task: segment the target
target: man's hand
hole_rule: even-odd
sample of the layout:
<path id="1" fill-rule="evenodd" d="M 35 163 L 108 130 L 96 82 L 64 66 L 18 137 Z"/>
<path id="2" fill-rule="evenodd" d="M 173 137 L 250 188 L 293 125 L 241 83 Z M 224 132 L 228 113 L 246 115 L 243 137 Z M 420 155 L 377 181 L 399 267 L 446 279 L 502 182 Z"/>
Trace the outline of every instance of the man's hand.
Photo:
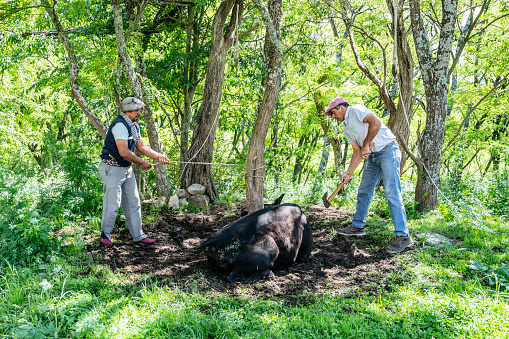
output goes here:
<path id="1" fill-rule="evenodd" d="M 156 160 L 160 163 L 162 164 L 166 164 L 170 162 L 169 158 L 165 155 L 161 155 L 161 154 L 154 160 Z"/>
<path id="2" fill-rule="evenodd" d="M 352 180 L 352 176 L 345 172 L 346 173 L 343 173 L 341 177 L 341 181 L 345 184 L 347 184 Z"/>
<path id="3" fill-rule="evenodd" d="M 364 160 L 365 159 L 372 153 L 369 147 L 369 145 L 366 145 L 361 148 L 361 156 Z"/>
<path id="4" fill-rule="evenodd" d="M 140 164 L 145 170 L 149 170 L 152 166 L 152 165 L 149 161 L 145 160 L 142 160 L 144 161 Z"/>

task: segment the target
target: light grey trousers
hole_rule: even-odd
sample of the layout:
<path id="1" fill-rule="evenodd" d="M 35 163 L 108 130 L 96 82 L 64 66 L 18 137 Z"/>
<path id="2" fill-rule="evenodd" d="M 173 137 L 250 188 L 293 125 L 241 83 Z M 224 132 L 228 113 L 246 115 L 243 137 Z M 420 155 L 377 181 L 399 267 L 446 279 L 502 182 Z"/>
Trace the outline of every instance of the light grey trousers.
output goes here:
<path id="1" fill-rule="evenodd" d="M 101 232 L 105 234 L 108 239 L 111 240 L 111 234 L 114 228 L 115 222 L 120 206 L 123 208 L 129 231 L 134 241 L 139 241 L 147 237 L 142 230 L 141 209 L 139 197 L 135 178 L 132 167 L 121 167 L 113 166 L 100 162 L 99 167 L 100 178 L 103 183 L 103 189 L 104 193 Z"/>

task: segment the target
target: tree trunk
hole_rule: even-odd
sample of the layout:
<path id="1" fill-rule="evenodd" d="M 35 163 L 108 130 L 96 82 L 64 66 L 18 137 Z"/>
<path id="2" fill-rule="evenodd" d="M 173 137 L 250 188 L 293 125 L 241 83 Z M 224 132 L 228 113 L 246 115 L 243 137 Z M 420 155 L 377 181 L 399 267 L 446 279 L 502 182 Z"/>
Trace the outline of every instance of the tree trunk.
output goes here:
<path id="1" fill-rule="evenodd" d="M 264 156 L 265 142 L 272 116 L 277 103 L 281 76 L 283 51 L 280 42 L 280 28 L 282 12 L 282 0 L 269 0 L 267 9 L 261 0 L 255 0 L 255 4 L 262 15 L 266 28 L 266 33 L 264 47 L 265 59 L 267 71 L 266 74 L 263 99 L 261 101 L 257 118 L 251 137 L 247 158 L 246 181 L 246 194 L 249 214 L 263 208 L 263 185 L 265 177 L 265 160 Z"/>
<path id="2" fill-rule="evenodd" d="M 142 94 L 142 98 L 146 105 L 144 109 L 144 121 L 146 125 L 147 134 L 149 139 L 150 147 L 155 151 L 162 154 L 162 145 L 159 138 L 155 122 L 153 116 L 152 107 L 150 103 L 150 98 L 144 88 L 143 84 L 141 84 Z M 157 190 L 159 196 L 169 197 L 171 194 L 171 189 L 167 174 L 165 165 L 158 163 L 153 166 L 154 167 Z M 141 78 L 146 78 L 146 67 L 142 55 L 138 56 L 138 73 Z"/>
<path id="3" fill-rule="evenodd" d="M 296 155 L 295 163 L 292 176 L 292 183 L 297 183 L 304 165 L 304 146 L 308 141 L 308 136 L 306 135 L 301 135 L 297 147 L 298 151 Z"/>
<path id="4" fill-rule="evenodd" d="M 222 91 L 227 50 L 233 45 L 234 35 L 241 20 L 243 9 L 243 0 L 224 0 L 220 5 L 214 16 L 212 27 L 211 49 L 207 66 L 206 76 L 203 99 L 200 109 L 198 119 L 193 132 L 193 136 L 187 159 L 190 162 L 212 163 L 213 157 L 215 136 L 217 131 L 219 110 L 222 97 Z M 194 183 L 198 183 L 206 187 L 206 192 L 213 202 L 219 195 L 213 181 L 211 164 L 186 164 L 182 172 L 181 185 L 184 189 Z M 229 26 L 223 34 L 225 21 L 232 10 Z"/>
<path id="5" fill-rule="evenodd" d="M 139 81 L 133 67 L 127 51 L 126 42 L 123 29 L 122 11 L 120 5 L 120 0 L 112 0 L 114 21 L 116 36 L 117 48 L 119 56 L 134 94 L 134 96 L 142 100 L 146 105 L 144 109 L 144 121 L 146 123 L 150 146 L 155 152 L 162 153 L 161 146 L 153 117 L 150 98 L 148 96 L 141 81 Z M 169 197 L 170 193 L 170 186 L 165 168 L 163 164 L 156 164 L 154 167 L 158 196 L 162 196 Z M 141 77 L 146 77 L 145 65 L 141 54 L 138 59 L 139 73 Z"/>
<path id="6" fill-rule="evenodd" d="M 70 83 L 73 95 L 85 115 L 97 130 L 103 139 L 106 137 L 107 130 L 92 110 L 91 110 L 81 92 L 79 86 L 79 65 L 71 43 L 60 22 L 56 14 L 54 7 L 49 4 L 46 0 L 41 0 L 41 1 L 58 33 L 59 40 L 63 44 L 67 51 L 70 63 L 69 68 L 69 73 Z"/>
<path id="7" fill-rule="evenodd" d="M 397 20 L 393 23 L 396 29 L 396 43 L 398 71 L 397 76 L 399 87 L 399 100 L 395 112 L 390 112 L 389 120 L 387 125 L 396 136 L 399 142 L 408 145 L 413 108 L 413 95 L 414 65 L 411 48 L 408 42 L 408 33 L 406 32 L 403 17 L 403 7 L 405 0 L 400 0 L 396 9 Z M 407 158 L 406 152 L 402 152 L 402 157 L 400 165 L 400 173 L 403 173 L 403 169 Z M 394 14 L 394 9 L 390 0 L 387 0 L 388 9 Z"/>
<path id="8" fill-rule="evenodd" d="M 320 163 L 317 172 L 317 177 L 323 177 L 328 161 L 329 155 L 328 147 L 330 144 L 329 140 L 328 140 L 327 136 L 324 135 L 323 140 L 324 141 L 322 149 L 322 153 Z"/>
<path id="9" fill-rule="evenodd" d="M 384 76 L 382 80 L 362 62 L 355 40 L 353 32 L 354 19 L 357 14 L 348 0 L 342 0 L 344 17 L 343 18 L 350 43 L 358 67 L 377 88 L 380 96 L 390 114 L 388 126 L 397 138 L 400 143 L 407 145 L 410 131 L 409 126 L 412 118 L 411 114 L 413 106 L 413 61 L 410 47 L 408 41 L 408 33 L 406 32 L 403 17 L 403 10 L 404 0 L 400 0 L 395 13 L 392 1 L 387 0 L 387 5 L 393 17 L 393 32 L 396 31 L 395 46 L 397 53 L 397 61 L 399 72 L 396 68 L 396 64 L 393 64 L 393 76 L 397 76 L 400 90 L 399 101 L 397 105 L 391 96 L 387 86 L 387 62 L 384 51 Z M 403 151 L 403 156 L 400 165 L 402 170 L 406 160 L 406 155 Z M 348 10 L 352 13 L 352 17 L 348 18 Z"/>
<path id="10" fill-rule="evenodd" d="M 419 61 L 426 97 L 426 126 L 418 146 L 420 153 L 421 162 L 418 166 L 418 179 L 415 194 L 415 199 L 419 205 L 418 210 L 423 211 L 435 209 L 438 204 L 438 190 L 443 142 L 444 140 L 447 109 L 448 68 L 454 35 L 454 27 L 457 17 L 457 0 L 446 0 L 442 1 L 443 10 L 438 49 L 434 58 L 421 13 L 419 0 L 410 0 L 410 5 L 412 28 L 416 52 Z"/>
<path id="11" fill-rule="evenodd" d="M 321 124 L 323 130 L 328 140 L 332 147 L 334 155 L 334 161 L 336 176 L 339 180 L 344 171 L 343 158 L 341 147 L 341 143 L 337 135 L 333 135 L 331 131 L 326 117 L 323 113 L 325 110 L 325 108 L 321 94 L 318 90 L 314 94 L 314 100 L 317 111 L 317 114 Z"/>
<path id="12" fill-rule="evenodd" d="M 190 124 L 192 117 L 192 102 L 198 85 L 197 72 L 197 62 L 191 57 L 191 53 L 196 50 L 196 48 L 199 43 L 199 28 L 197 20 L 195 20 L 195 10 L 196 6 L 194 3 L 188 6 L 187 38 L 186 43 L 186 56 L 187 58 L 184 67 L 184 108 L 181 122 L 180 135 L 180 161 L 185 162 L 188 157 Z M 185 164 L 180 164 L 181 172 L 183 169 Z M 205 9 L 204 5 L 202 10 Z"/>

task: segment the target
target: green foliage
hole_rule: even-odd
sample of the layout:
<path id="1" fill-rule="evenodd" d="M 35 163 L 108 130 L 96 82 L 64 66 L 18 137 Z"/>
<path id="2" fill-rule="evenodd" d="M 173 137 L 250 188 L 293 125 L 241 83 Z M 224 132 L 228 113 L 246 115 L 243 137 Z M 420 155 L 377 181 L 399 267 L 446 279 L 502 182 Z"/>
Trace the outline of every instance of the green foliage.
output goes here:
<path id="1" fill-rule="evenodd" d="M 454 219 L 454 216 L 444 204 L 440 204 L 439 207 L 439 209 L 442 215 L 446 221 L 450 221 Z"/>
<path id="2" fill-rule="evenodd" d="M 495 176 L 490 180 L 487 192 L 486 201 L 486 206 L 496 215 L 509 215 L 509 169 L 504 169 L 503 172 Z"/>
<path id="3" fill-rule="evenodd" d="M 0 251 L 3 265 L 7 262 L 18 265 L 24 265 L 34 262 L 44 262 L 48 256 L 58 250 L 59 244 L 54 235 L 54 225 L 48 215 L 44 215 L 41 211 L 36 208 L 37 199 L 37 195 L 41 193 L 35 185 L 35 180 L 30 180 L 24 177 L 16 176 L 4 169 L 0 169 L 0 186 L 2 190 L 0 197 L 0 204 L 4 207 L 0 213 Z"/>
<path id="4" fill-rule="evenodd" d="M 69 166 L 76 172 L 66 173 L 56 168 L 52 171 L 43 171 L 31 177 L 22 176 L 5 169 L 0 169 L 0 186 L 2 193 L 0 197 L 0 204 L 5 207 L 0 211 L 0 251 L 3 265 L 7 263 L 24 266 L 33 263 L 44 262 L 51 256 L 60 252 L 60 243 L 55 236 L 55 232 L 66 223 L 77 221 L 100 214 L 101 198 L 101 186 L 91 164 L 84 161 L 80 167 Z M 71 159 L 76 165 L 79 157 Z M 81 171 L 86 167 L 89 171 Z"/>
<path id="5" fill-rule="evenodd" d="M 496 269 L 490 266 L 483 265 L 479 260 L 475 259 L 465 266 L 478 273 L 486 279 L 490 286 L 494 287 L 497 290 L 504 290 L 509 291 L 509 264 L 505 263 L 501 265 Z"/>

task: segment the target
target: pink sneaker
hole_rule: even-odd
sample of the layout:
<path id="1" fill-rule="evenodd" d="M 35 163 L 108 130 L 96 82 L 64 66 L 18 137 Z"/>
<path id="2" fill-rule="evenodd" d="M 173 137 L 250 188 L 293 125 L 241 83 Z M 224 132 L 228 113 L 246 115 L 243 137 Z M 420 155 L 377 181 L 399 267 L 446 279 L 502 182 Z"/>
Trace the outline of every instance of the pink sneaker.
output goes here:
<path id="1" fill-rule="evenodd" d="M 113 245 L 112 241 L 109 240 L 109 239 L 101 237 L 100 239 L 100 243 L 107 246 L 111 246 Z"/>
<path id="2" fill-rule="evenodd" d="M 151 244 L 155 242 L 155 240 L 153 239 L 151 239 L 147 237 L 148 238 L 145 238 L 139 241 L 135 241 L 135 243 L 140 243 Z"/>

